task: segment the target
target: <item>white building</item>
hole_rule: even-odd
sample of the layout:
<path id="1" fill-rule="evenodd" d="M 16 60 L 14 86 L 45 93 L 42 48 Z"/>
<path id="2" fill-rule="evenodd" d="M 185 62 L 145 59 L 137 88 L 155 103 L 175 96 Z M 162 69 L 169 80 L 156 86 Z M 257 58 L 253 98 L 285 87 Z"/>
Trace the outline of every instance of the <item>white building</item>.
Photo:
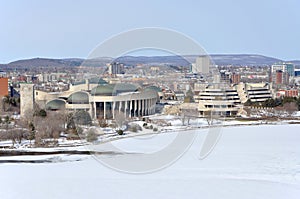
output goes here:
<path id="1" fill-rule="evenodd" d="M 198 103 L 199 101 L 199 106 L 198 110 L 202 116 L 209 114 L 215 114 L 227 116 L 234 115 L 238 114 L 243 108 L 243 104 L 249 100 L 253 102 L 262 102 L 267 100 L 273 97 L 273 92 L 271 84 L 263 83 L 240 83 L 234 86 L 230 87 L 219 84 L 209 85 L 204 89 L 200 91 L 197 97 Z"/>
<path id="2" fill-rule="evenodd" d="M 88 112 L 92 118 L 114 119 L 116 113 L 122 113 L 126 117 L 136 117 L 153 114 L 155 113 L 155 109 L 156 103 L 159 99 L 157 90 L 156 90 L 151 87 L 145 88 L 141 88 L 135 85 L 126 83 L 109 84 L 101 79 L 96 80 L 84 81 L 72 85 L 69 91 L 58 93 L 48 93 L 41 91 L 35 91 L 35 101 L 41 106 L 49 110 L 64 110 L 71 111 L 84 110 Z"/>
<path id="3" fill-rule="evenodd" d="M 192 65 L 192 71 L 193 73 L 197 73 L 208 74 L 210 71 L 211 64 L 210 57 L 207 55 L 202 55 L 204 56 L 200 56 L 196 58 L 196 63 Z"/>
<path id="4" fill-rule="evenodd" d="M 228 116 L 232 115 L 236 115 L 241 108 L 241 103 L 240 98 L 236 89 L 234 88 L 207 88 L 205 89 L 199 93 L 199 105 L 198 110 L 202 116 L 209 114 L 221 115 Z"/>
<path id="5" fill-rule="evenodd" d="M 249 83 L 243 84 L 243 83 L 239 85 L 243 87 L 241 88 L 245 91 L 247 100 L 251 100 L 253 102 L 262 102 L 267 100 L 273 98 L 273 93 L 274 93 L 272 89 L 272 84 L 266 83 Z"/>

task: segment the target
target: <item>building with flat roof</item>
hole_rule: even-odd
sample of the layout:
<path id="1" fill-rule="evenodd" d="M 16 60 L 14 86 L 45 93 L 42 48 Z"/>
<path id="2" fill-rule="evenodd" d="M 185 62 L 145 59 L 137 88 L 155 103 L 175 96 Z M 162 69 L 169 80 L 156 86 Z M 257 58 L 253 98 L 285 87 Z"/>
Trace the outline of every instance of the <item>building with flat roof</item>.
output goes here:
<path id="1" fill-rule="evenodd" d="M 266 83 L 242 83 L 238 85 L 243 87 L 242 88 L 243 92 L 239 95 L 242 97 L 242 93 L 243 93 L 247 96 L 246 97 L 245 99 L 250 100 L 253 102 L 262 102 L 267 100 L 273 98 L 273 94 L 274 92 L 272 89 L 272 84 Z M 243 104 L 245 102 L 244 100 Z"/>
<path id="2" fill-rule="evenodd" d="M 8 94 L 8 78 L 6 77 L 0 77 L 0 97 L 7 96 Z"/>
<path id="3" fill-rule="evenodd" d="M 114 62 L 108 65 L 108 69 L 109 75 L 114 76 L 116 76 L 118 74 L 122 74 L 124 70 L 124 65 L 120 63 L 116 62 Z"/>
<path id="4" fill-rule="evenodd" d="M 285 86 L 289 84 L 289 75 L 288 73 L 281 70 L 278 70 L 272 74 L 272 82 L 274 85 L 274 86 L 278 88 L 278 87 Z"/>
<path id="5" fill-rule="evenodd" d="M 214 114 L 226 116 L 236 115 L 241 108 L 242 108 L 240 99 L 237 90 L 233 88 L 207 88 L 205 89 L 199 93 L 199 105 L 198 110 L 200 114 L 200 115 L 204 116 L 210 114 Z"/>
<path id="6" fill-rule="evenodd" d="M 298 90 L 296 89 L 281 89 L 276 92 L 276 96 L 277 98 L 284 97 L 298 97 L 299 95 Z"/>
<path id="7" fill-rule="evenodd" d="M 271 67 L 271 73 L 275 73 L 276 71 L 280 71 L 288 73 L 289 76 L 295 76 L 295 68 L 294 64 L 290 63 L 281 63 L 279 64 L 273 64 Z"/>
<path id="8" fill-rule="evenodd" d="M 207 87 L 201 90 L 197 96 L 197 100 L 199 104 L 198 110 L 200 115 L 204 116 L 208 114 L 216 114 L 220 115 L 227 116 L 237 115 L 243 108 L 243 104 L 250 100 L 253 102 L 262 102 L 267 100 L 273 97 L 272 85 L 267 83 L 239 83 L 239 84 L 229 87 L 223 84 L 207 85 Z"/>
<path id="9" fill-rule="evenodd" d="M 192 72 L 195 73 L 208 74 L 210 72 L 211 62 L 210 57 L 207 55 L 202 55 L 204 56 L 200 56 L 196 58 L 196 63 L 192 65 Z"/>
<path id="10" fill-rule="evenodd" d="M 295 76 L 298 77 L 300 76 L 300 69 L 295 69 Z"/>
<path id="11" fill-rule="evenodd" d="M 241 75 L 237 73 L 232 73 L 231 76 L 231 82 L 232 84 L 236 84 L 240 83 L 241 79 Z"/>

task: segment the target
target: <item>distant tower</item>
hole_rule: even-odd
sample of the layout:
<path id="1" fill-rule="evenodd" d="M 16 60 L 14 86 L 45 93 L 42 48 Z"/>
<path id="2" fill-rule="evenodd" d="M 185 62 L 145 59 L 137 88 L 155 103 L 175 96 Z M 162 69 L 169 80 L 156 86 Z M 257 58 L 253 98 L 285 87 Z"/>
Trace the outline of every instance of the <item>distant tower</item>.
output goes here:
<path id="1" fill-rule="evenodd" d="M 26 117 L 26 112 L 32 112 L 34 108 L 34 84 L 20 84 L 20 113 L 21 117 Z"/>
<path id="2" fill-rule="evenodd" d="M 281 70 L 282 72 L 286 72 L 290 75 L 288 76 L 295 76 L 295 66 L 291 63 L 283 63 L 281 64 L 273 64 L 271 67 L 271 71 L 272 73 L 276 73 L 276 71 Z"/>
<path id="3" fill-rule="evenodd" d="M 236 84 L 240 83 L 241 77 L 241 75 L 236 73 L 232 73 L 231 78 L 231 82 L 232 84 Z"/>
<path id="4" fill-rule="evenodd" d="M 117 74 L 121 74 L 123 71 L 123 66 L 124 68 L 123 64 L 121 64 L 117 62 L 114 62 L 110 64 L 108 70 L 110 75 L 112 76 L 116 76 Z"/>
<path id="5" fill-rule="evenodd" d="M 210 70 L 211 63 L 210 58 L 208 55 L 202 55 L 204 56 L 200 56 L 196 58 L 196 64 L 194 65 L 192 65 L 192 71 L 193 73 L 197 73 L 208 74 Z"/>
<path id="6" fill-rule="evenodd" d="M 287 73 L 288 71 L 289 76 L 295 76 L 295 66 L 291 63 L 285 63 L 286 71 Z"/>
<path id="7" fill-rule="evenodd" d="M 280 71 L 282 70 L 277 70 L 275 74 L 274 74 L 272 78 L 273 82 L 276 87 L 279 87 L 283 85 L 288 85 L 289 83 L 289 74 L 286 72 Z"/>

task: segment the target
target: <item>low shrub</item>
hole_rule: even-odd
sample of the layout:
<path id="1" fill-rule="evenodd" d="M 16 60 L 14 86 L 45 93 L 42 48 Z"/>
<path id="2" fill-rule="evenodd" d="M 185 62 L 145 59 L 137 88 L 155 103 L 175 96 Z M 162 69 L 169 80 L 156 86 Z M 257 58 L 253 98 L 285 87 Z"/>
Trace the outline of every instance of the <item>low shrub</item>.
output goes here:
<path id="1" fill-rule="evenodd" d="M 97 140 L 98 138 L 98 137 L 94 130 L 90 129 L 90 131 L 89 129 L 86 137 L 87 142 L 93 142 Z"/>
<path id="2" fill-rule="evenodd" d="M 123 135 L 124 133 L 125 132 L 121 129 L 119 129 L 116 131 L 118 134 L 119 135 Z"/>
<path id="3" fill-rule="evenodd" d="M 135 132 L 142 131 L 142 127 L 140 125 L 136 124 L 133 124 L 129 126 L 128 130 L 132 132 Z"/>
<path id="4" fill-rule="evenodd" d="M 136 126 L 130 126 L 128 130 L 132 132 L 138 132 L 138 130 Z"/>

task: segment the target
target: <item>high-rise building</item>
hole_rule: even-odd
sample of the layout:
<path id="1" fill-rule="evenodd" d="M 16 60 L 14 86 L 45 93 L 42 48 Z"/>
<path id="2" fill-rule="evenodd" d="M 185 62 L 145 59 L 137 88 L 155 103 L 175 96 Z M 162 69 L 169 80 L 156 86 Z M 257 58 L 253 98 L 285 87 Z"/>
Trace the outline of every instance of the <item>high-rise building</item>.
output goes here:
<path id="1" fill-rule="evenodd" d="M 286 70 L 285 66 L 282 64 L 273 64 L 271 67 L 271 73 L 276 73 L 276 71 L 280 71 L 285 72 Z"/>
<path id="2" fill-rule="evenodd" d="M 274 73 L 273 73 L 272 77 L 272 81 L 274 84 L 274 86 L 278 86 L 276 87 L 283 85 L 288 85 L 289 81 L 289 74 L 286 72 L 281 71 L 283 70 L 278 70 Z"/>
<path id="3" fill-rule="evenodd" d="M 283 73 L 285 73 L 281 70 L 277 70 L 276 72 L 276 76 L 275 83 L 278 84 L 283 84 Z"/>
<path id="4" fill-rule="evenodd" d="M 118 74 L 122 74 L 123 72 L 124 67 L 123 64 L 121 64 L 117 62 L 112 62 L 114 63 L 109 64 L 108 68 L 109 74 L 113 76 Z"/>
<path id="5" fill-rule="evenodd" d="M 288 73 L 289 76 L 294 76 L 295 74 L 295 66 L 291 63 L 283 63 L 281 64 L 275 64 L 271 66 L 271 73 L 276 73 L 276 71 L 279 71 L 280 69 L 280 71 Z"/>
<path id="6" fill-rule="evenodd" d="M 220 74 L 221 82 L 229 84 L 231 81 L 231 76 L 230 78 L 231 74 L 231 73 L 227 71 L 220 71 Z"/>
<path id="7" fill-rule="evenodd" d="M 233 73 L 231 76 L 231 82 L 232 84 L 236 84 L 240 83 L 241 77 L 241 75 L 236 73 Z"/>
<path id="8" fill-rule="evenodd" d="M 0 77 L 0 97 L 2 97 L 8 95 L 8 78 L 4 77 Z"/>
<path id="9" fill-rule="evenodd" d="M 295 66 L 291 63 L 285 63 L 286 68 L 286 72 L 290 75 L 288 76 L 295 76 Z"/>
<path id="10" fill-rule="evenodd" d="M 208 74 L 210 70 L 211 63 L 210 58 L 208 55 L 202 55 L 204 56 L 200 56 L 196 58 L 196 62 L 193 66 L 192 64 L 192 71 L 193 73 L 197 73 Z"/>

